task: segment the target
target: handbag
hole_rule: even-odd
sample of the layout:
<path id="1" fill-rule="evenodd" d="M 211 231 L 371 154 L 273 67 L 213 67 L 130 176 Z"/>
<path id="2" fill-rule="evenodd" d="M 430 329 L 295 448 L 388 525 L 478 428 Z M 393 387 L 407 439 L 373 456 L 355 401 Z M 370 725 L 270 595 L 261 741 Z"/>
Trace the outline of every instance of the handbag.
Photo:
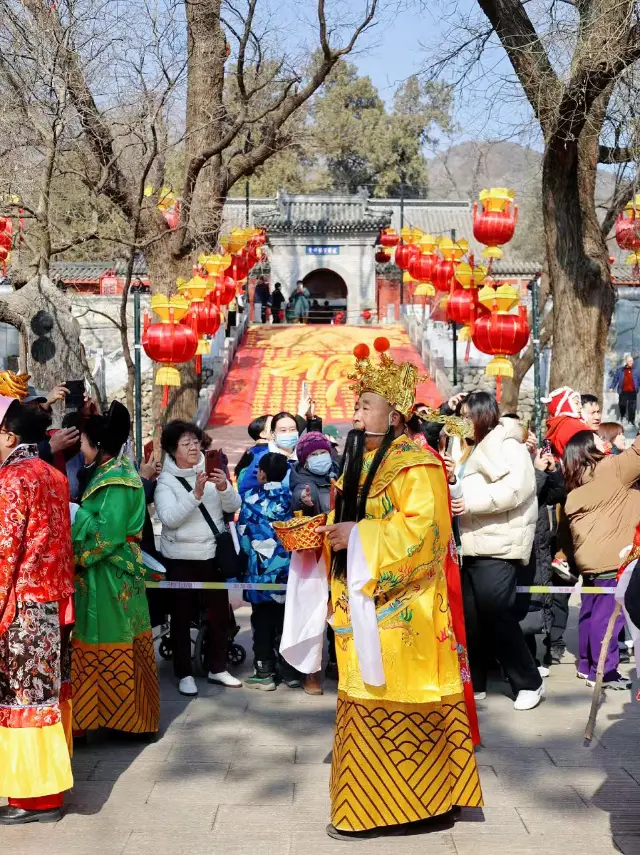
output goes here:
<path id="1" fill-rule="evenodd" d="M 216 553 L 215 557 L 218 573 L 224 580 L 235 579 L 240 581 L 244 578 L 248 564 L 248 558 L 241 549 L 238 553 L 232 533 L 225 529 L 221 531 L 216 525 L 207 508 L 200 502 L 199 509 L 207 524 L 214 535 L 216 542 Z M 177 477 L 178 482 L 189 492 L 193 491 L 191 486 L 185 478 Z"/>

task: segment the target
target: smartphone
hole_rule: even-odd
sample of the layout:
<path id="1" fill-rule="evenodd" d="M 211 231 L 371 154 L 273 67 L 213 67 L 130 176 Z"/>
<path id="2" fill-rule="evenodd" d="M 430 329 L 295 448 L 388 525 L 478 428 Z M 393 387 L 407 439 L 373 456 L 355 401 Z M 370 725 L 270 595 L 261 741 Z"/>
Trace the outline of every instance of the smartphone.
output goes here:
<path id="1" fill-rule="evenodd" d="M 66 397 L 65 406 L 67 410 L 81 410 L 84 404 L 85 388 L 85 384 L 84 380 L 67 380 L 64 385 L 69 390 L 69 394 Z"/>
<path id="2" fill-rule="evenodd" d="M 445 451 L 448 456 L 452 455 L 454 441 L 455 437 L 447 435 L 446 447 Z"/>
<path id="3" fill-rule="evenodd" d="M 550 442 L 548 439 L 543 442 L 542 449 L 542 454 L 553 454 L 552 447 Z"/>
<path id="4" fill-rule="evenodd" d="M 154 450 L 154 444 L 153 439 L 144 445 L 143 449 L 144 459 L 146 463 L 148 463 Z"/>
<path id="5" fill-rule="evenodd" d="M 309 396 L 309 384 L 307 381 L 303 381 L 302 384 L 302 397 L 305 401 Z"/>
<path id="6" fill-rule="evenodd" d="M 210 449 L 205 452 L 205 473 L 210 476 L 214 470 L 223 470 L 223 463 L 221 449 Z"/>

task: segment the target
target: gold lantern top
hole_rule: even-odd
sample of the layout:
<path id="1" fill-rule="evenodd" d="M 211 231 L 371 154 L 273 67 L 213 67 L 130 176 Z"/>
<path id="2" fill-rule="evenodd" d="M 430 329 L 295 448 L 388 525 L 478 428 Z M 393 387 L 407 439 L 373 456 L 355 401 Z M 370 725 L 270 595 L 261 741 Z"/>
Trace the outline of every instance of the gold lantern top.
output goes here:
<path id="1" fill-rule="evenodd" d="M 406 226 L 401 229 L 400 234 L 402 241 L 406 244 L 412 244 L 416 245 L 421 240 L 423 233 L 421 229 Z"/>
<path id="2" fill-rule="evenodd" d="M 438 242 L 434 235 L 423 233 L 418 242 L 418 246 L 422 255 L 429 255 L 435 252 Z"/>
<path id="3" fill-rule="evenodd" d="M 494 306 L 499 314 L 508 314 L 520 301 L 520 297 L 518 292 L 511 284 L 504 283 L 495 288 L 491 284 L 487 284 L 478 292 L 478 302 L 485 306 L 488 310 L 493 310 Z"/>
<path id="4" fill-rule="evenodd" d="M 206 279 L 197 274 L 187 281 L 181 280 L 177 280 L 177 291 L 188 300 L 196 302 L 203 302 L 209 289 L 209 284 Z"/>
<path id="5" fill-rule="evenodd" d="M 217 276 L 222 274 L 230 265 L 232 260 L 230 254 L 224 254 L 216 253 L 214 254 L 200 254 L 198 257 L 198 262 L 202 268 L 206 271 L 209 276 Z"/>
<path id="6" fill-rule="evenodd" d="M 463 257 L 468 251 L 468 241 L 465 239 L 454 241 L 448 236 L 442 236 L 438 242 L 438 247 L 440 252 L 445 260 L 450 260 L 457 261 Z"/>
<path id="7" fill-rule="evenodd" d="M 488 212 L 505 212 L 514 199 L 515 195 L 515 190 L 504 188 L 486 188 L 480 191 L 479 198 L 484 210 Z"/>
<path id="8" fill-rule="evenodd" d="M 640 213 L 640 194 L 637 194 L 634 199 L 630 200 L 625 207 L 625 212 L 631 216 L 638 216 Z"/>
<path id="9" fill-rule="evenodd" d="M 169 297 L 162 294 L 156 294 L 151 297 L 150 306 L 153 312 L 159 316 L 162 323 L 171 323 L 171 313 L 173 313 L 173 323 L 177 323 L 186 315 L 189 310 L 189 301 L 181 295 L 177 295 Z"/>
<path id="10" fill-rule="evenodd" d="M 485 279 L 488 274 L 488 270 L 486 266 L 482 265 L 472 265 L 467 262 L 461 262 L 456 266 L 454 275 L 457 281 L 466 289 L 479 287 Z"/>
<path id="11" fill-rule="evenodd" d="M 436 292 L 435 287 L 429 283 L 423 282 L 418 284 L 414 292 L 414 297 L 420 297 L 435 296 Z"/>

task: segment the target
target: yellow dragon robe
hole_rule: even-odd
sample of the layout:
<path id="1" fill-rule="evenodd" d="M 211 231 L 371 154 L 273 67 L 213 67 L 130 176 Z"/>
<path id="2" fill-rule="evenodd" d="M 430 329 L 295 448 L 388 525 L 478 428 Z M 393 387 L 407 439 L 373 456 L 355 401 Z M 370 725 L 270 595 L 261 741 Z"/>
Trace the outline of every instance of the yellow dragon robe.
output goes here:
<path id="1" fill-rule="evenodd" d="M 444 561 L 451 542 L 451 527 L 446 480 L 439 459 L 403 436 L 393 442 L 374 479 L 366 504 L 366 517 L 356 525 L 370 576 L 362 591 L 374 600 L 386 684 L 376 687 L 363 683 L 353 637 L 347 581 L 331 576 L 331 596 L 339 673 L 339 685 L 331 780 L 332 824 L 342 831 L 357 831 L 418 821 L 445 813 L 455 806 L 482 806 L 482 796 L 463 694 L 459 662 L 449 606 Z M 366 453 L 360 480 L 362 486 L 373 460 L 374 452 Z"/>

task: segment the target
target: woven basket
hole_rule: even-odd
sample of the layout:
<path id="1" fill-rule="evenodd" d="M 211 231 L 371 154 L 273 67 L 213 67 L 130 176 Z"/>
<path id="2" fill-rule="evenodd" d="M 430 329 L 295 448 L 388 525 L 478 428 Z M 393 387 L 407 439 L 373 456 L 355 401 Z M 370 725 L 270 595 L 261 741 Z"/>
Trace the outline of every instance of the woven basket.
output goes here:
<path id="1" fill-rule="evenodd" d="M 287 522 L 273 522 L 273 528 L 284 549 L 290 552 L 311 549 L 316 549 L 322 547 L 324 535 L 316 533 L 315 529 L 326 524 L 327 514 L 321 514 L 313 517 L 308 517 L 297 515 Z"/>

